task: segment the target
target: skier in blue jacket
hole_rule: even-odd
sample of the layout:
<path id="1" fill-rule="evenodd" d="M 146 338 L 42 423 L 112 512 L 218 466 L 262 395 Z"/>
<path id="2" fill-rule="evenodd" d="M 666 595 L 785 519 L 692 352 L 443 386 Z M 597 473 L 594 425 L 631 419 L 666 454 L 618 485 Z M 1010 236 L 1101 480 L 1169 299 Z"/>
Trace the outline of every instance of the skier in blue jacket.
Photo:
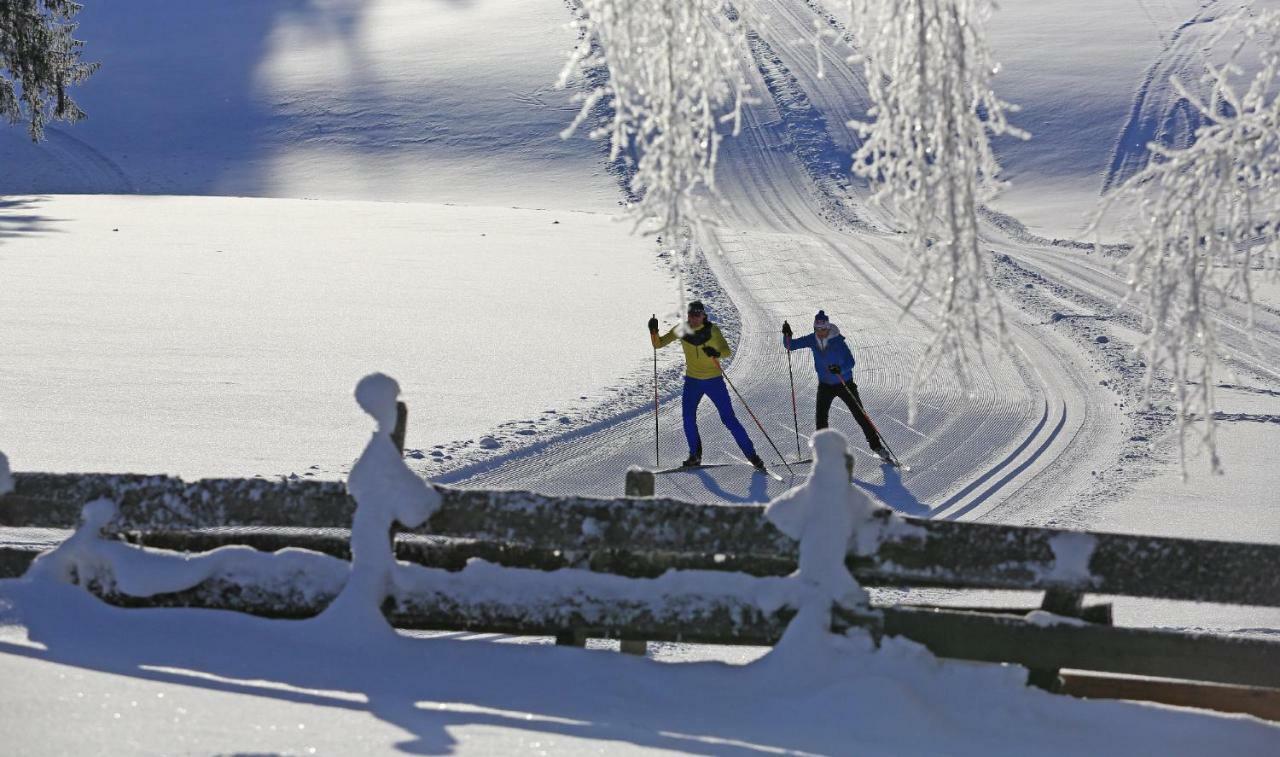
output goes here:
<path id="1" fill-rule="evenodd" d="M 821 309 L 814 318 L 814 333 L 793 340 L 790 324 L 783 321 L 783 342 L 788 351 L 803 349 L 811 350 L 818 381 L 815 415 L 815 427 L 819 430 L 827 428 L 832 400 L 838 396 L 846 404 L 862 431 L 871 450 L 886 462 L 891 461 L 888 451 L 883 447 L 877 430 L 868 417 L 860 400 L 857 386 L 853 380 L 854 357 L 839 329 L 832 323 Z"/>

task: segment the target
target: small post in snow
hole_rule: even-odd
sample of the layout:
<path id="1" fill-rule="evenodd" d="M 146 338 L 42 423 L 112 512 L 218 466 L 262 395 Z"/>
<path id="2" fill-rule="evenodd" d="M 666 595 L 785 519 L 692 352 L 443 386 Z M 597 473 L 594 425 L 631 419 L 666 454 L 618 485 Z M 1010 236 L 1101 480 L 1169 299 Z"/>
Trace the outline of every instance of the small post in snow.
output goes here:
<path id="1" fill-rule="evenodd" d="M 406 403 L 402 401 L 396 401 L 396 408 L 397 414 L 395 426 L 391 434 L 391 438 L 400 453 L 403 454 L 407 429 L 407 416 L 408 412 Z"/>
<path id="2" fill-rule="evenodd" d="M 655 475 L 653 471 L 636 466 L 632 466 L 626 471 L 625 488 L 625 497 L 653 497 L 655 492 Z"/>

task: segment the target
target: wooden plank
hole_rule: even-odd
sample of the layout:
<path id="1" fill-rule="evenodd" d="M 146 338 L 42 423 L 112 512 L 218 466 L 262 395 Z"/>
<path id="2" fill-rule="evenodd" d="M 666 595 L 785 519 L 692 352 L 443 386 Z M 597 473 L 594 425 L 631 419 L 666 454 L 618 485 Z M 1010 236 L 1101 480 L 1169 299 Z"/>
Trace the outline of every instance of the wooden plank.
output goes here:
<path id="1" fill-rule="evenodd" d="M 896 606 L 882 608 L 885 634 L 900 635 L 921 643 L 941 657 L 994 662 L 1009 662 L 1040 669 L 1073 669 L 1275 688 L 1280 688 L 1280 642 L 1253 638 L 1081 624 L 1035 625 L 1016 616 L 970 613 Z"/>
<path id="2" fill-rule="evenodd" d="M 860 581 L 872 585 L 1039 590 L 1057 588 L 1079 592 L 1280 607 L 1280 572 L 1265 568 L 1280 563 L 1280 546 L 1100 533 L 1090 534 L 1092 546 L 1079 570 L 1064 570 L 1053 547 L 1074 534 L 1053 529 L 907 518 L 891 529 L 875 557 L 850 556 L 849 565 Z M 609 569 L 638 571 L 647 560 L 636 555 L 680 555 L 685 565 L 769 575 L 796 557 L 796 545 L 764 518 L 762 505 L 699 505 L 668 499 L 553 497 L 528 492 L 461 490 L 438 487 L 444 504 L 419 532 L 602 556 L 614 549 Z M 206 479 L 190 484 L 168 477 L 16 473 L 14 493 L 0 498 L 0 526 L 74 527 L 82 502 L 109 493 L 121 502 L 121 528 L 147 530 L 226 526 L 348 527 L 354 507 L 341 482 Z"/>
<path id="3" fill-rule="evenodd" d="M 1262 687 L 1280 688 L 1280 642 L 1244 637 L 1230 637 L 1082 624 L 1035 625 L 1017 616 L 927 608 L 894 606 L 877 608 L 871 615 L 836 614 L 843 625 L 869 628 L 874 634 L 900 635 L 926 645 L 938 656 L 992 662 L 1010 662 L 1034 668 L 1066 668 Z M 765 645 L 777 642 L 794 612 L 785 607 L 766 613 L 746 597 L 735 594 L 654 594 L 646 590 L 631 597 L 629 589 L 614 597 L 596 595 L 558 579 L 531 583 L 526 576 L 519 592 L 476 592 L 466 578 L 443 572 L 423 589 L 397 593 L 389 604 L 389 620 L 398 627 L 551 636 L 563 635 L 567 629 L 580 636 L 662 641 Z M 115 590 L 108 568 L 89 589 L 113 604 L 131 607 L 199 607 L 239 611 L 267 617 L 304 618 L 319 613 L 341 586 L 300 593 L 287 576 L 258 581 L 216 576 L 188 590 L 149 597 L 128 597 Z"/>
<path id="4" fill-rule="evenodd" d="M 298 479 L 283 480 L 253 479 L 205 479 L 190 483 L 174 477 L 127 474 L 59 474 L 14 473 L 14 492 L 0 497 L 0 526 L 20 527 L 77 528 L 83 504 L 101 497 L 110 497 L 120 506 L 119 528 L 140 530 L 185 529 L 218 526 L 350 527 L 354 506 L 343 482 L 327 482 Z"/>
<path id="5" fill-rule="evenodd" d="M 1259 718 L 1280 722 L 1280 689 L 1245 687 L 1156 679 L 1109 676 L 1089 673 L 1062 672 L 1064 682 L 1062 693 L 1082 698 L 1141 700 L 1173 705 L 1252 715 Z"/>
<path id="6" fill-rule="evenodd" d="M 899 529 L 882 543 L 876 556 L 868 558 L 851 557 L 850 565 L 858 579 L 872 585 L 940 586 L 956 588 L 1037 589 L 1062 589 L 1076 592 L 1280 607 L 1280 572 L 1263 567 L 1280 564 L 1280 544 L 1256 544 L 1105 533 L 1084 534 L 1094 541 L 1085 566 L 1088 572 L 1060 569 L 1054 549 L 1055 539 L 1078 538 L 1077 533 L 1045 528 L 945 521 L 929 521 L 906 517 L 909 529 Z"/>
<path id="7" fill-rule="evenodd" d="M 580 647 L 587 637 L 701 643 L 765 645 L 776 643 L 795 612 L 785 608 L 766 613 L 753 604 L 733 596 L 673 595 L 650 598 L 643 601 L 598 599 L 582 595 L 540 602 L 517 596 L 508 602 L 491 599 L 477 599 L 468 592 L 455 590 L 446 585 L 431 591 L 393 596 L 386 609 L 389 622 L 399 628 L 557 637 L 557 641 Z M 115 590 L 108 576 L 97 580 L 86 588 L 110 604 L 123 607 L 176 607 L 230 610 L 268 618 L 295 619 L 313 617 L 331 602 L 335 593 L 303 593 L 283 584 L 260 585 L 223 576 L 213 577 L 188 590 L 145 597 L 129 596 Z"/>
<path id="8" fill-rule="evenodd" d="M 44 551 L 44 548 L 25 545 L 18 546 L 0 546 L 0 578 L 15 578 L 24 574 L 37 555 Z"/>

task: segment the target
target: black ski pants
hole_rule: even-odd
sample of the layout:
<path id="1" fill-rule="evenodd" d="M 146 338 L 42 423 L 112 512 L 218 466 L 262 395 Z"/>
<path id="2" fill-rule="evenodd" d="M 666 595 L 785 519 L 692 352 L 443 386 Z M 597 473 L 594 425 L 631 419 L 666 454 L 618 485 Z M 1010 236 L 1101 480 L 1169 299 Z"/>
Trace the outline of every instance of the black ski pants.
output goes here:
<path id="1" fill-rule="evenodd" d="M 819 383 L 817 393 L 815 427 L 820 430 L 829 427 L 829 412 L 833 399 L 838 396 L 844 401 L 863 432 L 867 442 L 872 450 L 878 450 L 881 446 L 879 435 L 864 411 L 856 384 L 851 380 L 843 384 Z"/>

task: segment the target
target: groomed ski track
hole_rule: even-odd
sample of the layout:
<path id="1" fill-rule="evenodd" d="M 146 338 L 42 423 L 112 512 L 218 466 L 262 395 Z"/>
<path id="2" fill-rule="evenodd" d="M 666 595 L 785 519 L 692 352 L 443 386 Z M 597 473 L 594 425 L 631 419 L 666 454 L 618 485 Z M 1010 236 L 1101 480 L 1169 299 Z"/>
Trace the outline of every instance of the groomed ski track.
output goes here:
<path id="1" fill-rule="evenodd" d="M 828 55 L 822 79 L 808 39 L 815 19 L 827 20 L 818 2 L 759 2 L 752 8 L 759 25 L 752 37 L 757 105 L 748 109 L 741 136 L 724 140 L 717 185 L 725 200 L 713 238 L 703 240 L 709 265 L 738 311 L 742 328 L 727 372 L 787 460 L 797 459 L 786 357 L 777 333 L 784 317 L 806 334 L 814 312 L 823 307 L 848 339 L 858 362 L 854 378 L 877 426 L 910 472 L 879 465 L 841 402 L 832 407 L 832 425 L 850 436 L 857 460 L 856 481 L 899 512 L 945 518 L 997 518 L 1001 508 L 1016 508 L 1018 521 L 1055 522 L 1099 493 L 1094 472 L 1116 466 L 1127 432 L 1117 392 L 1105 385 L 1106 367 L 1087 354 L 1070 332 L 1009 296 L 1003 302 L 1013 347 L 1008 355 L 990 355 L 967 388 L 941 370 L 919 387 L 918 416 L 908 425 L 907 400 L 915 366 L 929 339 L 925 311 L 902 317 L 894 297 L 905 246 L 865 204 L 866 192 L 844 180 L 856 138 L 844 123 L 865 113 L 865 89 L 855 72 Z M 437 480 L 467 487 L 522 488 L 551 493 L 611 496 L 622 493 L 624 472 L 631 465 L 655 467 L 653 415 L 639 412 L 604 428 L 510 456 L 473 475 L 445 473 Z M 659 477 L 657 495 L 707 502 L 764 502 L 793 484 L 776 453 L 735 398 L 737 413 L 780 482 L 733 467 Z M 709 403 L 703 403 L 699 421 L 707 462 L 726 462 L 739 453 Z M 793 354 L 802 446 L 813 429 L 814 372 L 807 352 Z M 659 419 L 663 468 L 686 456 L 678 397 L 663 404 Z M 1041 265 L 1058 252 L 1040 250 L 992 230 L 992 250 Z M 637 351 L 648 353 L 643 314 L 637 314 L 634 337 Z M 1069 264 L 1053 278 L 1072 277 Z M 1022 280 L 1004 288 L 1026 287 Z"/>

